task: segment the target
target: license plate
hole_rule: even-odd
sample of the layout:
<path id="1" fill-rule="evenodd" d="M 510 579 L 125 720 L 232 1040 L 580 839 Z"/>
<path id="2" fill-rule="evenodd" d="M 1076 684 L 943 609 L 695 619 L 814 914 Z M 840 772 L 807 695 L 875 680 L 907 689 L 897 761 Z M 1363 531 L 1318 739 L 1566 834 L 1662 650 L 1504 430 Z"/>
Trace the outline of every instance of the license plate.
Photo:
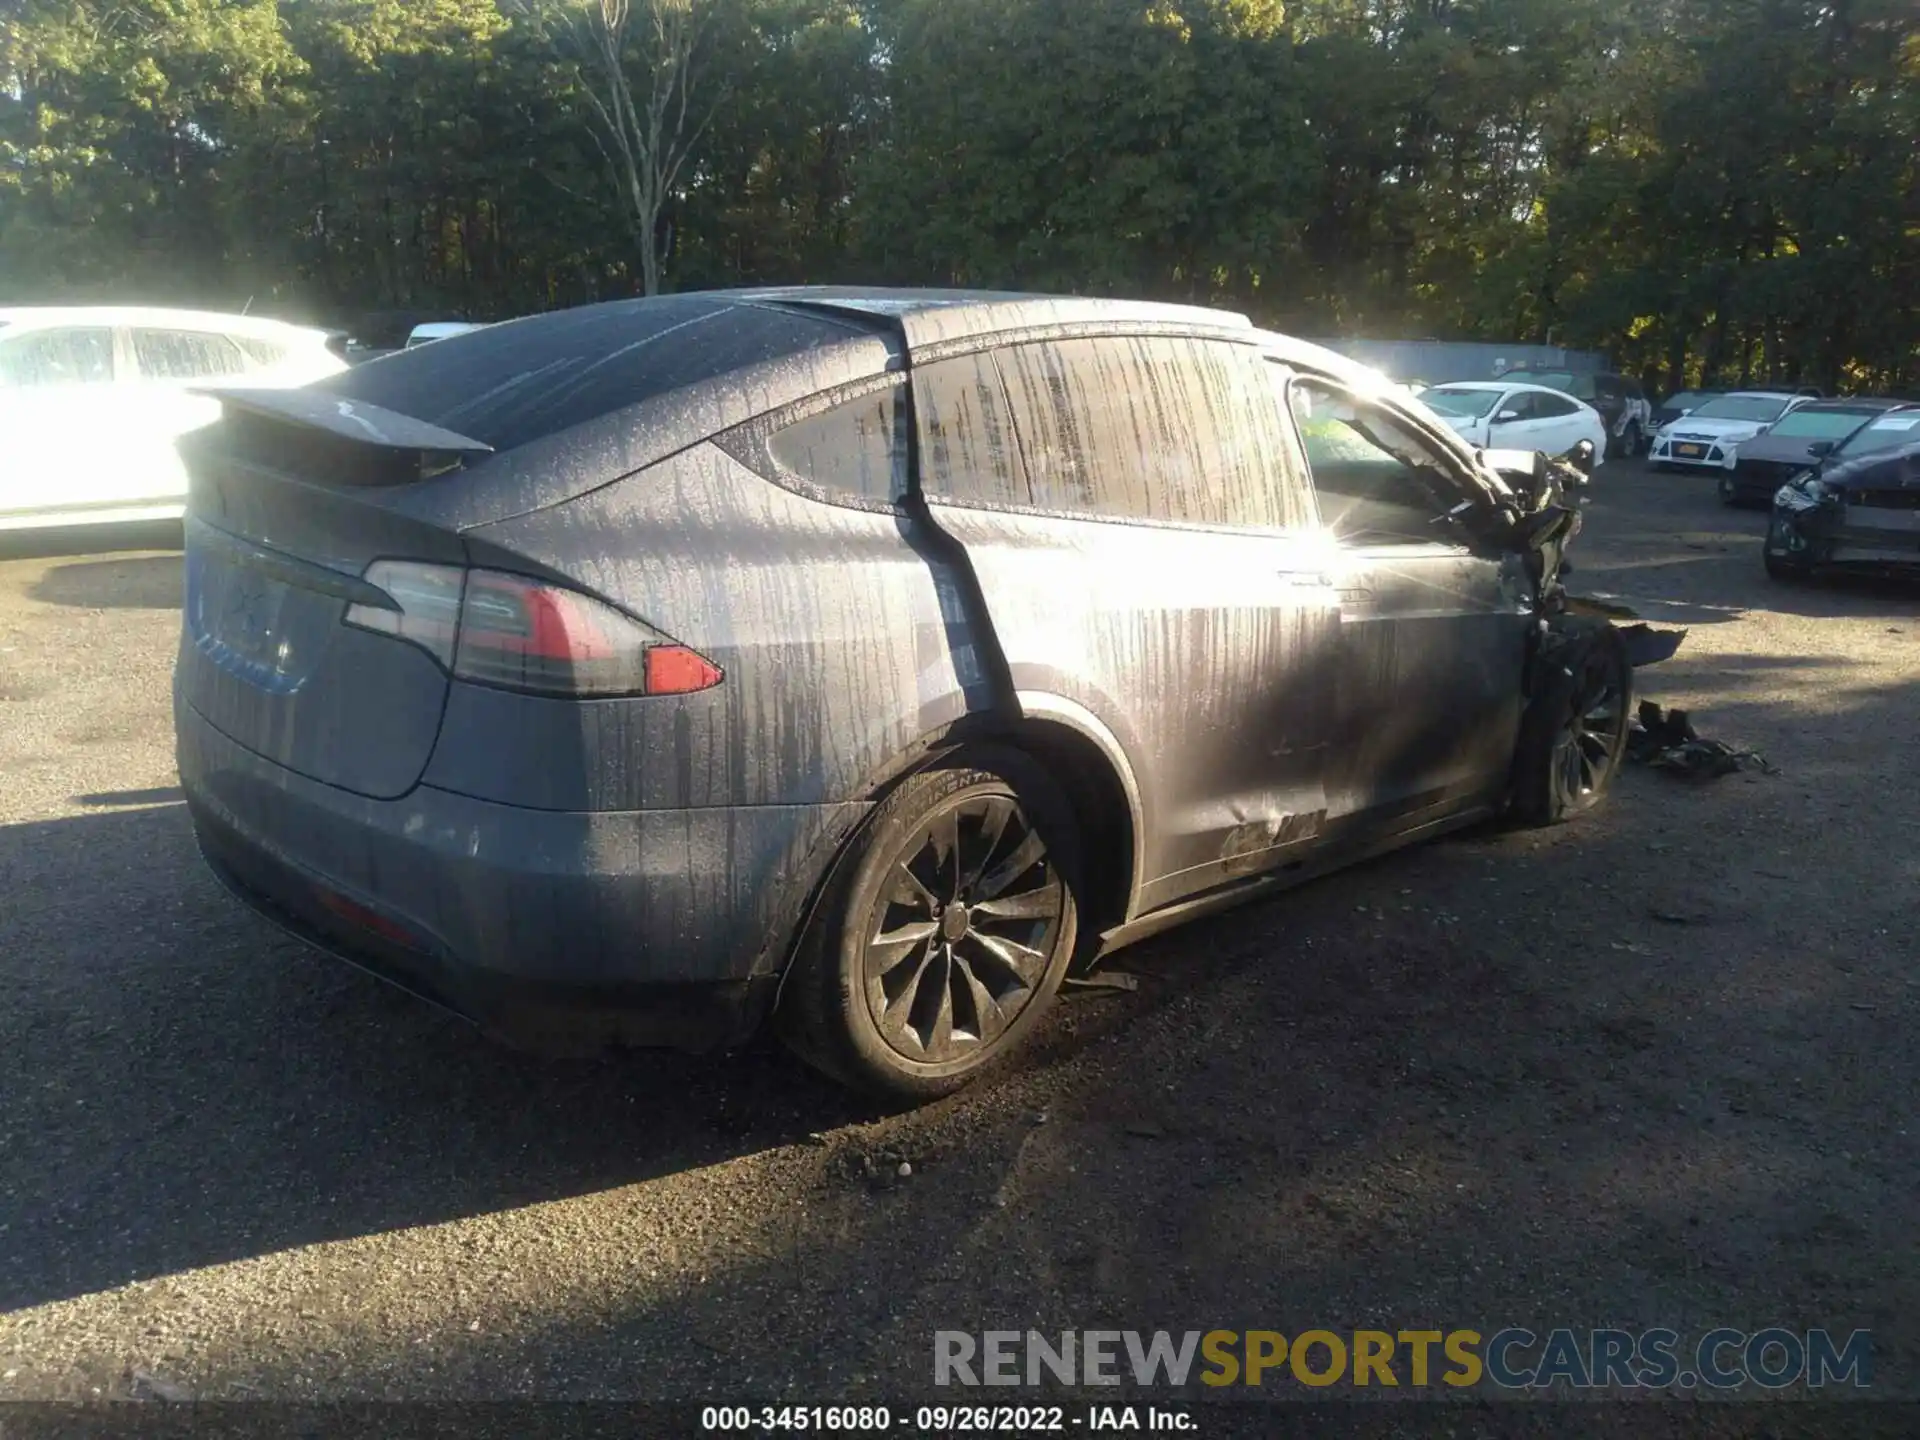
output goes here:
<path id="1" fill-rule="evenodd" d="M 1675 454 L 1683 457 L 1696 458 L 1703 456 L 1706 448 L 1697 444 L 1680 444 L 1675 447 Z"/>

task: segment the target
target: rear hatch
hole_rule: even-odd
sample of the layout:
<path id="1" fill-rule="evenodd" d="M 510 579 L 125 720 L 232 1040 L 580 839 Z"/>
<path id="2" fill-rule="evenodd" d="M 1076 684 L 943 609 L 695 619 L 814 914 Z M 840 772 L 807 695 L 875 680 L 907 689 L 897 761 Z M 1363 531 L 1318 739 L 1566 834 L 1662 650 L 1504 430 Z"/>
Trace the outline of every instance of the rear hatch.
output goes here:
<path id="1" fill-rule="evenodd" d="M 448 432 L 391 425 L 382 438 L 349 439 L 293 417 L 233 412 L 246 400 L 230 396 L 220 441 L 194 444 L 189 455 L 193 484 L 186 527 L 184 618 L 176 684 L 179 698 L 230 740 L 301 775 L 373 798 L 397 798 L 415 786 L 432 753 L 449 687 L 448 675 L 424 649 L 341 623 L 350 604 L 388 604 L 383 593 L 360 578 L 372 561 L 394 554 L 456 566 L 465 563 L 465 548 L 459 537 L 381 503 L 396 492 L 380 484 L 334 487 L 297 477 L 351 466 L 365 480 L 440 465 L 487 448 Z M 352 417 L 371 424 L 383 414 L 361 404 Z"/>
<path id="2" fill-rule="evenodd" d="M 612 303 L 491 326 L 381 359 L 298 390 L 220 391 L 225 417 L 181 442 L 189 473 L 185 618 L 175 686 L 178 700 L 239 745 L 306 777 L 380 800 L 404 796 L 427 769 L 453 681 L 426 648 L 343 622 L 351 605 L 394 606 L 364 575 L 376 559 L 458 567 L 473 563 L 462 531 L 564 502 L 648 465 L 754 412 L 884 365 L 886 348 L 850 322 L 717 293 Z M 437 595 L 408 592 L 407 611 L 433 613 Z M 540 570 L 492 551 L 482 563 Z M 457 621 L 458 589 L 449 600 L 448 627 Z"/>

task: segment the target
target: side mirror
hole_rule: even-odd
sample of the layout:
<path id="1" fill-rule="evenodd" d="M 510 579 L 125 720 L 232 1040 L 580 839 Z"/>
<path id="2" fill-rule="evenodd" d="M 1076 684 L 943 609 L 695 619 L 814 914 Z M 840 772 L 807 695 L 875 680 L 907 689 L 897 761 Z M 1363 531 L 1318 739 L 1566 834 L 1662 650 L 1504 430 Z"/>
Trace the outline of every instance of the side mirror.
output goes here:
<path id="1" fill-rule="evenodd" d="M 1808 452 L 1814 459 L 1821 459 L 1832 453 L 1836 447 L 1835 442 L 1828 440 L 1815 441 L 1808 446 Z"/>
<path id="2" fill-rule="evenodd" d="M 1494 418 L 1494 424 L 1517 422 L 1521 417 L 1517 410 L 1507 409 L 1499 412 Z"/>

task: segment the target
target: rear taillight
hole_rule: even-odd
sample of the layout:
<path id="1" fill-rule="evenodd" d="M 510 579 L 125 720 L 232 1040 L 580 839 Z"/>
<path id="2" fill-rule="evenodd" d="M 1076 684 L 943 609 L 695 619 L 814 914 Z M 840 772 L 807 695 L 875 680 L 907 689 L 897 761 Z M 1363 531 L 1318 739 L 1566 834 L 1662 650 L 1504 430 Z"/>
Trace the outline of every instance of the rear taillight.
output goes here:
<path id="1" fill-rule="evenodd" d="M 347 624 L 408 640 L 431 653 L 444 668 L 453 669 L 460 609 L 466 572 L 462 568 L 384 560 L 372 564 L 363 577 L 390 597 L 398 608 L 388 609 L 357 603 L 350 606 L 344 618 Z"/>
<path id="2" fill-rule="evenodd" d="M 597 599 L 567 588 L 502 572 L 380 560 L 364 576 L 394 600 L 397 610 L 356 603 L 346 611 L 345 623 L 419 644 L 460 680 L 528 693 L 575 698 L 679 694 L 707 689 L 721 682 L 724 673 L 703 656 Z"/>

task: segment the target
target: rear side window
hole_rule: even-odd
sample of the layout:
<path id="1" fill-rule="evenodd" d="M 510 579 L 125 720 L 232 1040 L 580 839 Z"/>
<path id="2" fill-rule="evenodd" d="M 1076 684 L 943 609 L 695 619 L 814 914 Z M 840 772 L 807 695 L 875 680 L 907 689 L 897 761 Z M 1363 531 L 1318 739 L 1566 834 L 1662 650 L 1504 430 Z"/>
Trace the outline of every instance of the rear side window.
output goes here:
<path id="1" fill-rule="evenodd" d="M 31 387 L 112 382 L 114 375 L 112 332 L 109 328 L 75 327 L 25 333 L 0 346 L 0 383 L 12 387 Z"/>
<path id="2" fill-rule="evenodd" d="M 927 496 L 960 504 L 1026 505 L 1031 499 L 998 371 L 990 353 L 983 352 L 915 367 L 913 380 L 923 490 Z"/>
<path id="3" fill-rule="evenodd" d="M 1281 530 L 1309 523 L 1311 498 L 1286 431 L 1277 391 L 1265 361 L 1249 347 L 1189 338 L 1133 337 L 1047 342 L 1013 347 L 999 354 L 1036 508 L 1119 519 Z"/>
<path id="4" fill-rule="evenodd" d="M 147 378 L 181 380 L 241 374 L 248 368 L 244 354 L 230 338 L 216 333 L 142 328 L 133 330 L 134 353 L 141 374 Z"/>
<path id="5" fill-rule="evenodd" d="M 1535 394 L 1524 398 L 1532 402 L 1531 411 L 1533 418 L 1554 418 L 1574 414 L 1579 408 L 1576 402 L 1569 398 L 1558 394 Z"/>
<path id="6" fill-rule="evenodd" d="M 907 468 L 904 428 L 904 387 L 890 386 L 848 401 L 784 427 L 769 437 L 768 449 L 777 468 L 797 480 L 833 494 L 889 503 L 904 495 Z"/>

